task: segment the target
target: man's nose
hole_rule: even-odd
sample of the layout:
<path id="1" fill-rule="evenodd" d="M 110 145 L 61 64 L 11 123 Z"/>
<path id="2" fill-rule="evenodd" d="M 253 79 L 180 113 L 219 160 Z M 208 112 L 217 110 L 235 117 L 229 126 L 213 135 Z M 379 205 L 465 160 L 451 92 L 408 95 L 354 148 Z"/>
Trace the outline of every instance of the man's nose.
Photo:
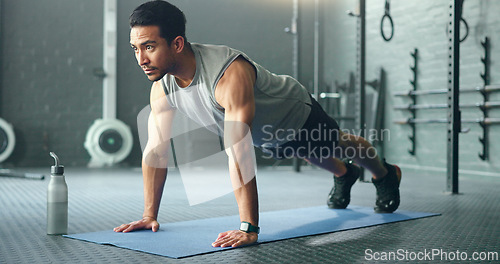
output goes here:
<path id="1" fill-rule="evenodd" d="M 148 65 L 150 63 L 149 59 L 144 52 L 139 51 L 137 59 L 140 66 Z"/>

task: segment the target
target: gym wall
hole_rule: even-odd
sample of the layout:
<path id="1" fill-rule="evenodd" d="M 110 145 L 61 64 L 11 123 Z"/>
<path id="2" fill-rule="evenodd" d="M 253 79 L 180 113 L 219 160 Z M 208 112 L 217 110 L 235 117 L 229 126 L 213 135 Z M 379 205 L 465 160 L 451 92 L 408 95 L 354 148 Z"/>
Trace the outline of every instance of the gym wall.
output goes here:
<path id="1" fill-rule="evenodd" d="M 384 0 L 366 0 L 366 55 L 367 59 L 366 80 L 370 81 L 378 77 L 380 66 L 386 71 L 387 87 L 385 126 L 390 130 L 390 139 L 386 140 L 386 159 L 406 167 L 430 171 L 443 172 L 446 168 L 446 124 L 416 124 L 416 156 L 411 156 L 407 150 L 412 146 L 407 136 L 411 135 L 410 126 L 393 124 L 392 120 L 410 117 L 409 112 L 393 110 L 393 106 L 411 103 L 409 98 L 396 97 L 391 94 L 398 91 L 407 91 L 412 88 L 409 82 L 413 77 L 410 67 L 414 62 L 409 53 L 418 47 L 418 90 L 447 88 L 448 56 L 448 44 L 446 32 L 449 10 L 449 1 L 390 1 L 390 12 L 394 22 L 395 33 L 391 42 L 385 42 L 380 33 L 380 21 L 384 13 Z M 500 61 L 500 18 L 497 14 L 500 9 L 500 1 L 490 0 L 478 1 L 464 0 L 463 17 L 469 25 L 469 36 L 460 44 L 460 88 L 484 85 L 480 75 L 484 70 L 480 59 L 485 55 L 481 43 L 487 35 L 490 40 L 490 84 L 500 84 L 500 72 L 498 68 Z M 345 14 L 346 9 L 355 10 L 356 1 L 327 1 L 323 15 L 325 19 L 323 35 L 324 55 L 324 81 L 328 84 L 335 80 L 341 83 L 348 81 L 349 72 L 355 72 L 356 48 L 356 19 Z M 489 161 L 483 161 L 477 156 L 482 150 L 482 146 L 478 139 L 483 134 L 479 124 L 462 124 L 463 129 L 470 128 L 470 132 L 460 135 L 460 175 L 471 175 L 480 174 L 500 177 L 500 148 L 495 139 L 500 136 L 500 125 L 492 125 L 489 129 Z M 417 117 L 426 119 L 435 118 L 446 118 L 446 109 L 417 110 Z M 428 95 L 417 97 L 417 104 L 426 104 L 447 103 L 447 95 Z M 474 103 L 483 101 L 480 93 L 460 95 L 460 103 Z M 477 109 L 462 109 L 462 118 L 482 118 L 481 110 Z M 491 93 L 490 101 L 500 101 L 500 93 Z M 500 109 L 494 109 L 489 112 L 491 117 L 500 117 Z M 461 32 L 463 37 L 465 28 L 462 23 Z"/>
<path id="2" fill-rule="evenodd" d="M 102 117 L 102 79 L 94 75 L 94 69 L 102 67 L 103 23 L 103 0 L 80 1 L 74 0 L 46 0 L 38 1 L 20 0 L 16 1 L 3 1 L 1 23 L 1 56 L 2 60 L 0 109 L 1 117 L 13 125 L 17 138 L 16 147 L 13 153 L 2 165 L 7 166 L 47 166 L 52 163 L 49 151 L 56 152 L 64 164 L 70 166 L 86 166 L 91 158 L 83 146 L 87 130 L 95 119 Z M 291 24 L 292 4 L 287 0 L 266 1 L 198 0 L 170 1 L 183 10 L 187 18 L 187 38 L 192 42 L 223 44 L 242 50 L 262 65 L 275 72 L 283 74 L 292 74 L 291 64 L 292 44 L 291 35 L 286 34 L 283 29 Z M 138 66 L 129 44 L 129 33 L 128 18 L 133 9 L 144 1 L 130 0 L 118 0 L 118 53 L 117 118 L 125 122 L 131 129 L 134 135 L 134 146 L 130 156 L 122 163 L 134 166 L 140 166 L 141 153 L 137 131 L 137 113 L 148 104 L 151 84 Z"/>
<path id="3" fill-rule="evenodd" d="M 52 162 L 47 152 L 55 151 L 66 165 L 85 166 L 90 158 L 83 146 L 86 132 L 94 120 L 102 116 L 102 80 L 94 74 L 94 69 L 102 67 L 102 44 L 103 2 L 99 0 L 79 1 L 37 0 L 2 1 L 1 32 L 1 76 L 0 113 L 2 118 L 13 124 L 17 138 L 16 150 L 3 166 L 46 166 Z M 392 96 L 392 92 L 409 90 L 412 74 L 409 67 L 412 62 L 410 52 L 415 48 L 419 49 L 418 90 L 445 88 L 447 81 L 447 41 L 445 31 L 448 15 L 448 1 L 391 1 L 391 12 L 395 25 L 395 36 L 390 42 L 384 42 L 379 31 L 381 17 L 384 13 L 384 0 L 367 0 L 367 80 L 377 79 L 380 66 L 387 72 L 387 89 L 385 126 L 390 130 L 390 137 L 387 141 L 386 157 L 391 161 L 430 170 L 444 171 L 446 163 L 446 128 L 444 124 L 417 124 L 417 155 L 408 155 L 410 126 L 392 124 L 392 120 L 407 117 L 409 113 L 393 110 L 392 106 L 410 102 L 404 99 Z M 176 0 L 171 3 L 178 5 L 187 15 L 187 38 L 193 42 L 223 44 L 242 50 L 263 66 L 278 74 L 292 74 L 292 36 L 284 32 L 284 28 L 290 26 L 293 5 L 291 0 L 255 1 L 211 0 Z M 320 12 L 320 91 L 327 91 L 334 88 L 334 81 L 341 83 L 348 81 L 350 71 L 355 73 L 356 45 L 356 18 L 347 16 L 345 10 L 355 10 L 357 1 L 344 0 L 322 1 Z M 118 0 L 118 101 L 117 117 L 130 126 L 134 135 L 134 149 L 124 163 L 133 166 L 139 166 L 141 154 L 137 134 L 136 116 L 139 111 L 148 103 L 150 83 L 137 65 L 128 43 L 129 29 L 127 21 L 131 10 L 144 1 Z M 500 83 L 500 72 L 496 71 L 500 57 L 499 18 L 494 11 L 500 9 L 500 2 L 492 0 L 473 1 L 465 0 L 463 15 L 470 27 L 469 37 L 461 44 L 461 86 L 482 85 L 479 74 L 482 70 L 481 58 L 483 51 L 480 42 L 487 35 L 491 41 L 491 83 Z M 460 136 L 460 168 L 469 173 L 488 173 L 496 176 L 499 170 L 500 150 L 494 140 L 500 133 L 500 126 L 490 126 L 490 161 L 481 161 L 476 154 L 482 150 L 478 138 L 482 133 L 478 124 L 463 124 L 464 128 L 471 127 L 471 132 Z M 313 71 L 313 46 L 314 0 L 302 0 L 301 4 L 300 43 L 300 82 L 312 89 Z M 446 117 L 445 109 L 418 111 L 418 118 Z M 446 103 L 445 95 L 419 97 L 419 104 Z M 480 95 L 463 94 L 460 102 L 480 102 Z M 463 117 L 480 117 L 479 110 L 463 110 Z M 490 100 L 500 100 L 500 94 L 492 94 Z M 491 110 L 490 116 L 500 116 L 499 110 Z"/>
<path id="4" fill-rule="evenodd" d="M 83 164 L 89 157 L 83 146 L 86 131 L 94 119 L 102 115 L 102 81 L 93 75 L 93 68 L 102 67 L 102 34 L 103 14 L 102 1 L 83 1 L 71 0 L 67 1 L 49 0 L 38 1 L 20 0 L 18 1 L 2 1 L 1 30 L 1 56 L 2 60 L 1 79 L 1 117 L 13 125 L 16 136 L 16 144 L 13 154 L 1 165 L 30 166 L 48 166 L 52 159 L 49 155 L 49 151 L 55 151 L 66 165 Z"/>

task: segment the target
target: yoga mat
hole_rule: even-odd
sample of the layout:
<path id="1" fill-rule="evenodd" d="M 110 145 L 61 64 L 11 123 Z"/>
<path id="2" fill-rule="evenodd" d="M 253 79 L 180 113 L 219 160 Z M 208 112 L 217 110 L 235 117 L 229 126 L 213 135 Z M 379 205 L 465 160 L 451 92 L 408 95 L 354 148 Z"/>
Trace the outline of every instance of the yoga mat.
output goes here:
<path id="1" fill-rule="evenodd" d="M 218 233 L 239 228 L 239 215 L 231 216 L 162 224 L 159 231 L 144 230 L 127 233 L 117 233 L 111 230 L 97 232 L 67 235 L 65 237 L 101 244 L 110 245 L 173 258 L 181 258 L 223 250 L 227 250 L 232 248 L 215 248 L 210 245 L 217 237 Z M 260 222 L 261 232 L 258 243 L 263 243 L 287 239 L 328 233 L 414 219 L 439 215 L 434 213 L 414 212 L 399 210 L 391 214 L 375 214 L 372 208 L 353 206 L 341 210 L 329 209 L 325 206 L 303 208 L 260 213 Z"/>

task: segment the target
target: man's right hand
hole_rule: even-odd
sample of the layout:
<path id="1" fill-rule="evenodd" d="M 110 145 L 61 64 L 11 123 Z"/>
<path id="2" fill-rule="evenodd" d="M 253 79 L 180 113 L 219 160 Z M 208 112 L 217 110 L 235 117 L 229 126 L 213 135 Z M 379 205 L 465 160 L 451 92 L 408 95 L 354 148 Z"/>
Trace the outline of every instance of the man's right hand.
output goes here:
<path id="1" fill-rule="evenodd" d="M 144 217 L 143 219 L 129 223 L 130 224 L 124 224 L 118 227 L 114 228 L 115 233 L 116 232 L 124 232 L 124 233 L 136 230 L 150 229 L 154 232 L 157 232 L 159 228 L 159 223 L 154 218 L 150 217 Z"/>

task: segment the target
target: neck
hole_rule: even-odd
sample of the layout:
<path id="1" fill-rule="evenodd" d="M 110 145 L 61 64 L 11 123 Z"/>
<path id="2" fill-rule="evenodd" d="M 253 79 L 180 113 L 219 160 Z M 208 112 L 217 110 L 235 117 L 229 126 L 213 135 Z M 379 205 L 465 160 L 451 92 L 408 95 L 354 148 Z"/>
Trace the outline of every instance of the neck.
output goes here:
<path id="1" fill-rule="evenodd" d="M 180 55 L 181 57 L 177 62 L 177 71 L 173 75 L 176 80 L 178 85 L 182 88 L 187 87 L 192 81 L 196 72 L 196 63 L 195 56 L 190 44 L 188 42 L 184 49 Z"/>

